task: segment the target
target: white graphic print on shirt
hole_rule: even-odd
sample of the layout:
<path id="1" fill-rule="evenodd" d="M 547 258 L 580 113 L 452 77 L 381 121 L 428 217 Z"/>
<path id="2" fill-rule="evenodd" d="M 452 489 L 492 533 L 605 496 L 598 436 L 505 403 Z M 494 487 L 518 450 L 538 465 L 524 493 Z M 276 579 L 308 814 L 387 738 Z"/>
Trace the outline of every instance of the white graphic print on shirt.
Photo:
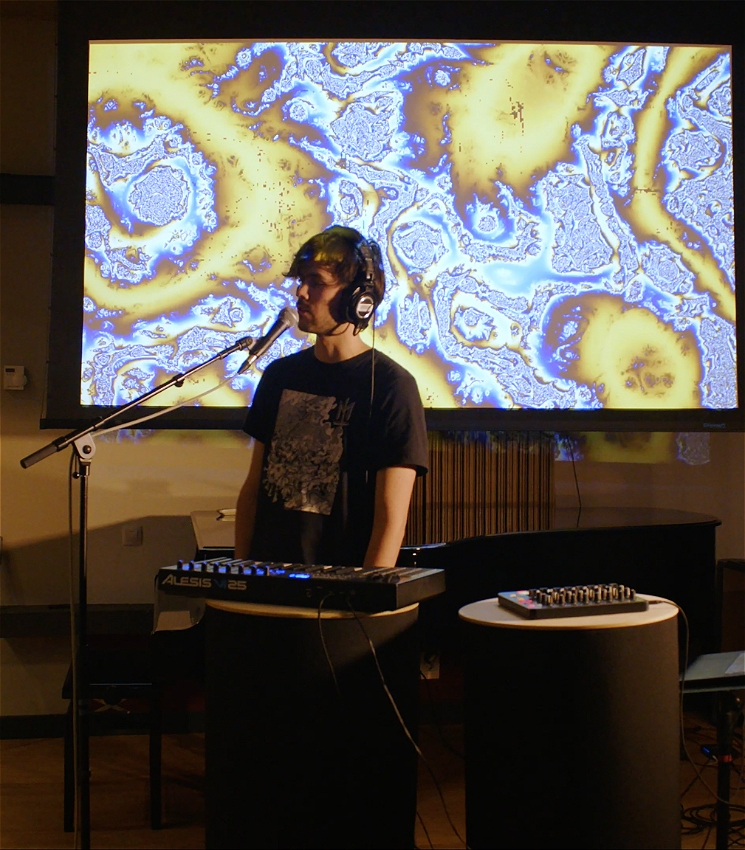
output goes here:
<path id="1" fill-rule="evenodd" d="M 340 476 L 340 462 L 343 451 L 343 428 L 338 426 L 347 424 L 353 403 L 336 404 L 338 399 L 285 389 L 281 396 L 274 433 L 265 470 L 264 487 L 272 501 L 281 501 L 285 509 L 296 510 L 325 515 L 331 514 Z"/>

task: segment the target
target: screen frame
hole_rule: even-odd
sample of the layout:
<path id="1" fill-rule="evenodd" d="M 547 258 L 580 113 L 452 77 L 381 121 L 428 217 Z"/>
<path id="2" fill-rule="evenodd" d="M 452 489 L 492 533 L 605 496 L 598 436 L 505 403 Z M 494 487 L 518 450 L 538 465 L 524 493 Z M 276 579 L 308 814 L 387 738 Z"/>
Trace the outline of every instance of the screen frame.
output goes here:
<path id="1" fill-rule="evenodd" d="M 437 15 L 432 14 L 433 2 L 301 2 L 281 0 L 282 15 L 276 14 L 279 3 L 263 0 L 253 2 L 166 0 L 133 2 L 70 0 L 58 3 L 58 37 L 57 124 L 54 243 L 46 404 L 40 423 L 42 428 L 70 428 L 91 423 L 117 408 L 81 405 L 79 400 L 83 318 L 83 277 L 88 67 L 88 41 L 119 39 L 318 39 L 543 40 L 550 33 L 552 43 L 578 41 L 731 45 L 735 230 L 736 307 L 741 320 L 737 326 L 738 410 L 688 409 L 653 410 L 625 409 L 579 410 L 540 410 L 495 408 L 425 409 L 427 425 L 431 430 L 684 431 L 745 431 L 745 114 L 744 3 L 707 2 L 705 20 L 682 20 L 683 15 L 672 16 L 669 3 L 531 3 L 528 15 L 525 2 L 437 2 Z M 244 408 L 186 407 L 146 423 L 146 428 L 241 429 L 245 416 Z"/>

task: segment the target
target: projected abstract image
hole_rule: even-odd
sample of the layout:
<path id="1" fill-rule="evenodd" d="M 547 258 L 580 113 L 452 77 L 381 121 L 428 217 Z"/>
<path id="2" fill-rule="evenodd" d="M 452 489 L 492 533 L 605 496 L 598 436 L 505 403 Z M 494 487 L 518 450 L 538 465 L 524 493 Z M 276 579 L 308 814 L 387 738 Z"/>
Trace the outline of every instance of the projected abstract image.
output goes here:
<path id="1" fill-rule="evenodd" d="M 728 48 L 603 44 L 316 42 L 92 42 L 90 53 L 85 285 L 81 402 L 92 405 L 121 405 L 245 336 L 262 334 L 285 304 L 294 304 L 294 281 L 283 278 L 294 253 L 309 236 L 333 224 L 349 225 L 381 243 L 388 289 L 376 319 L 376 344 L 416 375 L 425 404 L 432 408 L 627 409 L 737 408 L 730 54 Z M 204 405 L 245 406 L 267 362 L 311 343 L 305 334 L 282 336 L 258 363 L 258 371 L 239 376 L 202 401 Z M 236 354 L 199 379 L 199 391 L 235 373 L 243 358 Z M 196 394 L 193 386 L 171 391 L 167 403 Z"/>

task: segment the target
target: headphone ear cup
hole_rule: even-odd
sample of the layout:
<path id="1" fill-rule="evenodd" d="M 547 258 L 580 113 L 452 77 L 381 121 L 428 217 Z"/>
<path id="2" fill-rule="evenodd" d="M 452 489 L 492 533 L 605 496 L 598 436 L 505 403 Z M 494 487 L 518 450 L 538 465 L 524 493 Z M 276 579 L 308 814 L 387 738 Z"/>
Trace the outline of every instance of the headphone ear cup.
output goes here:
<path id="1" fill-rule="evenodd" d="M 374 283 L 376 264 L 381 265 L 380 250 L 377 243 L 361 238 L 355 247 L 360 261 L 357 279 L 350 287 L 344 303 L 344 311 L 346 319 L 355 326 L 355 333 L 365 329 L 368 325 L 378 304 Z"/>
<path id="2" fill-rule="evenodd" d="M 372 284 L 366 281 L 364 284 L 354 287 L 351 291 L 346 303 L 346 307 L 345 311 L 347 320 L 362 329 L 366 327 L 370 320 L 377 305 Z"/>

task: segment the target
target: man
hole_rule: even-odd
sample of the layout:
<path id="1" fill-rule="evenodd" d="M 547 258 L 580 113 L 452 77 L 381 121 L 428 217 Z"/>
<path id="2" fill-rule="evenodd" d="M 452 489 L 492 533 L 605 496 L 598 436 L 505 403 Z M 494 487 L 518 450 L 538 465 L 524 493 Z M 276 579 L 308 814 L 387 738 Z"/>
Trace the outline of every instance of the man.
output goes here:
<path id="1" fill-rule="evenodd" d="M 427 469 L 427 444 L 423 410 L 414 378 L 388 356 L 369 348 L 358 336 L 383 298 L 385 282 L 378 246 L 351 228 L 331 227 L 307 241 L 296 255 L 287 276 L 298 280 L 297 301 L 300 330 L 317 335 L 313 347 L 271 363 L 262 377 L 243 430 L 255 439 L 251 464 L 236 507 L 236 557 L 295 563 L 375 567 L 394 567 L 403 538 L 414 480 Z"/>

